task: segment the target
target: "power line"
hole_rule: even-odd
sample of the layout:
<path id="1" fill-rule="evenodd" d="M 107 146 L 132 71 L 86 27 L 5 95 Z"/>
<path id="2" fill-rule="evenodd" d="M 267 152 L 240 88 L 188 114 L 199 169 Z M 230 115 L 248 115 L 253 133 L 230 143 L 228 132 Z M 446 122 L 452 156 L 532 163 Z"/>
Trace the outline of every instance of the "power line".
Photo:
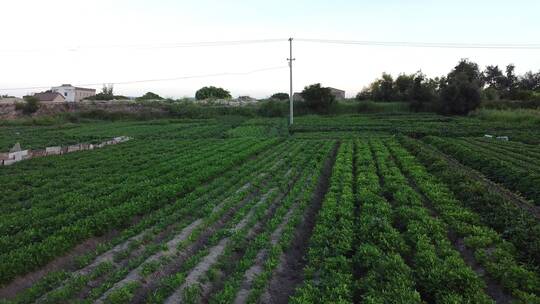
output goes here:
<path id="1" fill-rule="evenodd" d="M 20 50 L 12 49 L 0 49 L 0 52 L 31 52 L 54 51 L 76 51 L 88 49 L 138 49 L 142 50 L 151 49 L 163 49 L 182 48 L 205 47 L 234 46 L 239 45 L 262 44 L 267 43 L 284 42 L 288 39 L 254 39 L 252 40 L 242 40 L 220 41 L 210 41 L 188 42 L 181 42 L 161 44 L 144 44 L 122 45 L 86 45 L 61 48 L 31 49 L 18 49 Z"/>
<path id="2" fill-rule="evenodd" d="M 241 76 L 248 75 L 261 72 L 283 69 L 288 68 L 288 66 L 277 66 L 271 67 L 258 69 L 245 72 L 227 72 L 210 74 L 198 75 L 184 76 L 169 78 L 150 79 L 142 80 L 111 82 L 90 83 L 84 84 L 78 84 L 75 86 L 86 86 L 90 87 L 95 86 L 100 86 L 104 84 L 120 85 L 142 83 L 155 82 L 170 81 L 187 79 L 206 78 L 224 76 Z M 13 88 L 6 88 L 0 89 L 0 91 L 29 90 L 44 89 L 50 88 L 53 86 L 34 86 L 36 87 Z"/>
<path id="3" fill-rule="evenodd" d="M 391 41 L 373 41 L 351 40 L 320 39 L 295 38 L 296 41 L 307 42 L 332 44 L 353 45 L 373 46 L 394 47 L 407 47 L 430 48 L 447 48 L 478 49 L 540 49 L 540 44 L 504 44 L 500 43 L 498 44 L 460 43 L 417 42 Z"/>

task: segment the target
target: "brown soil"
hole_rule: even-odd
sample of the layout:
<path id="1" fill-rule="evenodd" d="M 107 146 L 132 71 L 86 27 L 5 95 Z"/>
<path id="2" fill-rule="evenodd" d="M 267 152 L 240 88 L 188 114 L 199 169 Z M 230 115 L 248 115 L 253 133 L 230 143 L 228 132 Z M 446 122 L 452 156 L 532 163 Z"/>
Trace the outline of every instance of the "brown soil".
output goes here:
<path id="1" fill-rule="evenodd" d="M 283 255 L 280 259 L 280 264 L 275 271 L 270 281 L 266 290 L 262 296 L 260 302 L 263 303 L 288 303 L 289 298 L 294 292 L 296 288 L 304 279 L 303 270 L 307 262 L 305 256 L 316 220 L 317 215 L 321 207 L 324 198 L 328 190 L 331 175 L 340 143 L 338 142 L 326 162 L 313 197 L 302 222 L 297 229 L 294 238 L 290 247 Z"/>

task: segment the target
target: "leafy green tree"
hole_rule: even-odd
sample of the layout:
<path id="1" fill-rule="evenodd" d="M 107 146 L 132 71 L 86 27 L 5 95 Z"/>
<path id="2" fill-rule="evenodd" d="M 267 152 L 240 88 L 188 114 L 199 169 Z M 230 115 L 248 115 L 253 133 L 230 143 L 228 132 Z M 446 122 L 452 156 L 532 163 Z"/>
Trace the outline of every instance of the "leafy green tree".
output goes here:
<path id="1" fill-rule="evenodd" d="M 160 96 L 152 92 L 148 92 L 143 95 L 143 96 L 136 98 L 136 100 L 161 100 L 164 99 Z"/>
<path id="2" fill-rule="evenodd" d="M 273 94 L 270 98 L 272 99 L 279 100 L 289 100 L 289 98 L 290 98 L 288 93 L 277 93 Z"/>
<path id="3" fill-rule="evenodd" d="M 443 81 L 440 94 L 441 102 L 441 111 L 446 114 L 462 115 L 466 114 L 475 109 L 480 105 L 481 98 L 480 89 L 483 85 L 483 78 L 481 73 L 477 64 L 464 59 L 462 59 L 458 64 L 448 75 Z"/>
<path id="4" fill-rule="evenodd" d="M 504 89 L 505 81 L 504 79 L 505 77 L 499 67 L 497 66 L 489 65 L 491 66 L 486 66 L 483 76 L 485 84 L 490 88 L 494 89 L 498 91 L 502 91 Z"/>
<path id="5" fill-rule="evenodd" d="M 16 110 L 21 110 L 25 115 L 29 115 L 34 113 L 37 112 L 40 106 L 40 103 L 38 98 L 34 96 L 24 96 L 24 103 L 20 103 L 16 104 Z"/>
<path id="6" fill-rule="evenodd" d="M 313 111 L 320 114 L 328 114 L 336 102 L 335 100 L 335 96 L 332 94 L 330 89 L 326 87 L 321 87 L 321 83 L 318 83 L 305 87 L 301 94 L 305 101 L 306 106 Z"/>
<path id="7" fill-rule="evenodd" d="M 533 71 L 529 71 L 519 78 L 519 90 L 536 91 L 540 91 L 540 72 L 536 73 L 531 72 Z"/>
<path id="8" fill-rule="evenodd" d="M 434 107 L 433 103 L 434 104 L 437 98 L 438 79 L 428 79 L 423 73 L 419 72 L 413 75 L 413 82 L 409 92 L 409 97 L 411 101 L 410 106 L 411 110 L 418 112 L 418 111 L 427 110 Z"/>
<path id="9" fill-rule="evenodd" d="M 404 101 L 411 100 L 411 96 L 410 96 L 415 80 L 415 74 L 411 75 L 404 74 L 400 74 L 396 79 L 394 85 L 396 93 L 396 99 L 399 100 Z"/>
<path id="10" fill-rule="evenodd" d="M 232 98 L 229 91 L 225 90 L 225 89 L 212 86 L 208 86 L 210 87 L 204 87 L 198 90 L 195 95 L 196 100 L 213 99 L 228 99 Z"/>
<path id="11" fill-rule="evenodd" d="M 518 78 L 515 74 L 515 67 L 512 63 L 506 67 L 505 84 L 505 90 L 503 96 L 509 98 L 511 98 L 515 96 L 517 92 L 519 84 L 518 82 Z"/>
<path id="12" fill-rule="evenodd" d="M 383 73 L 381 78 L 372 83 L 370 87 L 373 99 L 377 101 L 391 101 L 395 100 L 395 94 L 393 77 L 389 74 Z"/>

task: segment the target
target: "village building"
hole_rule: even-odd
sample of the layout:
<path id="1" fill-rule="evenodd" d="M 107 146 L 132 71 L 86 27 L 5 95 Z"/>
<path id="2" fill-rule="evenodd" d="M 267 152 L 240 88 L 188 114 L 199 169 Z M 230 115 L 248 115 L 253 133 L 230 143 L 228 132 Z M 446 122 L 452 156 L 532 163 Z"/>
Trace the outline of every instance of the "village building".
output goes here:
<path id="1" fill-rule="evenodd" d="M 96 90 L 87 88 L 75 87 L 69 84 L 63 84 L 63 85 L 56 87 L 51 88 L 51 91 L 56 92 L 60 94 L 64 97 L 66 102 L 79 102 L 84 99 L 92 96 L 96 95 Z"/>
<path id="2" fill-rule="evenodd" d="M 343 90 L 338 89 L 330 87 L 327 87 L 329 88 L 333 96 L 334 95 L 336 99 L 340 100 L 341 99 L 345 99 L 345 91 Z"/>
<path id="3" fill-rule="evenodd" d="M 46 91 L 48 92 L 43 92 L 34 94 L 34 98 L 35 97 L 41 102 L 51 103 L 58 102 L 65 102 L 65 100 L 64 96 L 59 93 L 50 91 Z"/>

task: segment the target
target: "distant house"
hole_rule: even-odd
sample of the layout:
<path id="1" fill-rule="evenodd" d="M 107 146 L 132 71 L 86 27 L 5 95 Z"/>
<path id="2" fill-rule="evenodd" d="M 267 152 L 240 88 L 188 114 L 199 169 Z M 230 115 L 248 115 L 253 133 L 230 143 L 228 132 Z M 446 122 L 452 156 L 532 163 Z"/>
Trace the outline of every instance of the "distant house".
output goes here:
<path id="1" fill-rule="evenodd" d="M 51 88 L 51 91 L 56 92 L 60 94 L 64 97 L 66 102 L 79 102 L 84 99 L 92 96 L 96 95 L 96 90 L 94 89 L 75 87 L 69 84 L 63 84 L 62 86 L 56 87 Z"/>
<path id="2" fill-rule="evenodd" d="M 345 91 L 343 90 L 338 89 L 330 87 L 328 88 L 330 89 L 332 94 L 334 95 L 336 99 L 345 99 Z"/>
<path id="3" fill-rule="evenodd" d="M 293 101 L 304 101 L 304 98 L 303 98 L 301 93 L 297 92 L 293 94 Z"/>
<path id="4" fill-rule="evenodd" d="M 34 98 L 35 97 L 41 102 L 53 102 L 51 103 L 58 102 L 65 102 L 65 100 L 64 96 L 59 93 L 50 91 L 45 91 L 47 92 L 43 92 L 34 94 Z"/>

